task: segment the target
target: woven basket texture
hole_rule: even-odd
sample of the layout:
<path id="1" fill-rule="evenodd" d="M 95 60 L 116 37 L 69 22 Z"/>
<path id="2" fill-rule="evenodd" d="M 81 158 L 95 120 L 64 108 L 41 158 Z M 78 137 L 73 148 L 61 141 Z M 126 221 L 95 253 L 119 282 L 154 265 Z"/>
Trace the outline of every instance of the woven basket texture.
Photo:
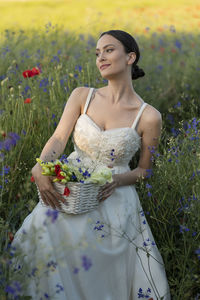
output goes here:
<path id="1" fill-rule="evenodd" d="M 59 201 L 61 207 L 60 211 L 63 212 L 70 214 L 80 214 L 88 212 L 98 207 L 99 203 L 99 201 L 97 198 L 98 194 L 100 190 L 101 186 L 97 184 L 91 183 L 69 182 L 65 185 L 58 182 L 54 182 L 53 184 L 55 188 L 63 197 L 66 201 L 65 203 Z M 64 190 L 66 186 L 69 188 L 70 192 L 69 196 L 64 196 Z M 39 199 L 42 205 L 47 207 L 45 203 L 44 203 L 42 199 L 38 188 L 37 187 Z M 59 210 L 58 208 L 55 209 Z"/>

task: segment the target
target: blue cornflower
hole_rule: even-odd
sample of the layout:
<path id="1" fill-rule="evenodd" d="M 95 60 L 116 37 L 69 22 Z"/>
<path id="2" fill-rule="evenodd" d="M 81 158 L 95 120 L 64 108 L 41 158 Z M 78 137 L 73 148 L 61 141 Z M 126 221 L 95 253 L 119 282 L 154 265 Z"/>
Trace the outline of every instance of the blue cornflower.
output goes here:
<path id="1" fill-rule="evenodd" d="M 85 271 L 89 270 L 92 265 L 92 263 L 91 259 L 84 255 L 85 256 L 80 257 L 82 258 L 82 266 L 85 270 Z"/>
<path id="2" fill-rule="evenodd" d="M 188 232 L 190 229 L 185 226 L 181 225 L 180 226 L 179 232 L 182 233 L 185 231 Z"/>
<path id="3" fill-rule="evenodd" d="M 77 180 L 77 178 L 75 174 L 72 174 L 72 178 L 71 176 L 72 180 Z"/>
<path id="4" fill-rule="evenodd" d="M 57 286 L 58 290 L 56 290 L 56 293 L 59 293 L 64 290 L 63 286 L 59 284 L 56 284 L 56 288 Z"/>
<path id="5" fill-rule="evenodd" d="M 0 176 L 7 175 L 9 173 L 10 169 L 10 167 L 4 166 L 1 172 L 0 171 Z"/>
<path id="6" fill-rule="evenodd" d="M 101 231 L 104 226 L 103 224 L 98 225 L 100 226 L 95 226 L 94 229 L 95 230 Z"/>
<path id="7" fill-rule="evenodd" d="M 181 102 L 179 100 L 178 103 L 174 105 L 174 108 L 181 107 Z"/>
<path id="8" fill-rule="evenodd" d="M 148 197 L 151 197 L 152 196 L 151 192 L 147 191 L 149 192 L 147 193 Z"/>
<path id="9" fill-rule="evenodd" d="M 182 47 L 182 43 L 177 39 L 176 38 L 175 45 L 180 51 Z"/>
<path id="10" fill-rule="evenodd" d="M 163 68 L 163 66 L 162 65 L 158 65 L 157 68 L 158 70 L 162 70 Z"/>
<path id="11" fill-rule="evenodd" d="M 80 73 L 82 69 L 82 66 L 78 65 L 76 67 L 75 65 L 75 70 L 78 70 Z"/>
<path id="12" fill-rule="evenodd" d="M 6 292 L 9 294 L 11 294 L 15 297 L 19 296 L 20 293 L 22 289 L 20 283 L 17 281 L 13 281 L 11 285 L 7 285 L 5 289 L 5 293 Z"/>
<path id="13" fill-rule="evenodd" d="M 167 118 L 172 125 L 174 124 L 174 119 L 173 115 L 169 114 L 167 114 Z"/>
<path id="14" fill-rule="evenodd" d="M 153 170 L 151 169 L 146 169 L 147 174 L 146 178 L 149 178 L 153 176 Z"/>
<path id="15" fill-rule="evenodd" d="M 139 288 L 138 294 L 138 298 L 144 298 L 144 296 L 142 288 Z"/>
<path id="16" fill-rule="evenodd" d="M 47 263 L 47 267 L 53 267 L 55 269 L 57 265 L 57 263 L 52 260 L 53 261 L 51 261 Z"/>
<path id="17" fill-rule="evenodd" d="M 46 211 L 46 215 L 51 218 L 51 222 L 54 223 L 58 217 L 59 211 L 53 209 L 49 209 Z"/>
<path id="18" fill-rule="evenodd" d="M 176 137 L 180 134 L 180 130 L 179 129 L 171 128 L 171 131 L 174 137 Z"/>
<path id="19" fill-rule="evenodd" d="M 147 182 L 146 184 L 146 188 L 150 189 L 151 188 L 153 187 L 149 184 Z"/>
<path id="20" fill-rule="evenodd" d="M 10 151 L 11 149 L 14 145 L 13 144 L 13 140 L 10 138 L 6 139 L 2 144 L 3 144 L 3 148 L 7 151 Z"/>
<path id="21" fill-rule="evenodd" d="M 8 136 L 11 137 L 14 147 L 15 146 L 17 141 L 21 138 L 20 137 L 17 133 L 11 132 L 10 133 L 9 131 Z"/>
<path id="22" fill-rule="evenodd" d="M 37 272 L 38 268 L 36 268 L 36 267 L 32 269 L 31 274 L 33 276 L 35 276 L 36 272 Z"/>
<path id="23" fill-rule="evenodd" d="M 73 273 L 76 274 L 79 272 L 79 268 L 75 267 L 74 268 Z"/>
<path id="24" fill-rule="evenodd" d="M 53 56 L 53 59 L 52 57 L 51 62 L 58 61 L 56 62 L 60 62 L 60 60 L 58 56 Z"/>
<path id="25" fill-rule="evenodd" d="M 84 173 L 83 171 L 83 176 L 88 176 L 88 174 L 89 174 L 87 170 L 86 169 Z"/>
<path id="26" fill-rule="evenodd" d="M 195 255 L 196 253 L 198 258 L 200 261 L 200 248 L 196 250 L 195 251 Z"/>

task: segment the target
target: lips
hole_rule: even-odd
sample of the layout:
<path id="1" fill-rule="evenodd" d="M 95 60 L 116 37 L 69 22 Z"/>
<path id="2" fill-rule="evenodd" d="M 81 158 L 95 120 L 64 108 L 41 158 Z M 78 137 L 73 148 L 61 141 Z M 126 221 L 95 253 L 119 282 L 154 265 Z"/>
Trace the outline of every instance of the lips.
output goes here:
<path id="1" fill-rule="evenodd" d="M 100 68 L 102 70 L 108 67 L 109 66 L 111 65 L 109 64 L 103 64 L 105 65 L 101 65 Z"/>

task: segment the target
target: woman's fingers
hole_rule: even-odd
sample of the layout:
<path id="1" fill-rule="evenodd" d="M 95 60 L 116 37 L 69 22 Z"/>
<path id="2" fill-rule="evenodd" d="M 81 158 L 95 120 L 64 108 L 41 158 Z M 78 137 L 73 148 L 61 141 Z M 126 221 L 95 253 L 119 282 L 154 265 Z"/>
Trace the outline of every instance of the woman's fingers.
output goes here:
<path id="1" fill-rule="evenodd" d="M 54 209 L 59 208 L 60 210 L 61 206 L 60 202 L 62 202 L 66 204 L 66 200 L 53 188 L 49 188 L 51 189 L 45 189 L 45 190 L 40 192 L 41 194 L 42 199 L 46 205 L 50 206 Z"/>
<path id="2" fill-rule="evenodd" d="M 100 202 L 105 200 L 112 195 L 112 194 L 116 187 L 116 183 L 114 182 L 110 183 L 108 183 L 104 185 L 101 189 L 99 193 L 99 197 L 98 197 Z"/>

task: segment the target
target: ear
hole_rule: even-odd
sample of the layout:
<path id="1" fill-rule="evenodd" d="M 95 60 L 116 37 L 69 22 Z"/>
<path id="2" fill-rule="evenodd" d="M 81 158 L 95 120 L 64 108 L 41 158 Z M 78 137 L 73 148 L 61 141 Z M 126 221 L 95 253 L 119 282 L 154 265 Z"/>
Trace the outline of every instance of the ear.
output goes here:
<path id="1" fill-rule="evenodd" d="M 128 59 L 127 64 L 133 64 L 136 59 L 136 53 L 135 52 L 131 52 L 126 55 L 128 55 Z"/>

